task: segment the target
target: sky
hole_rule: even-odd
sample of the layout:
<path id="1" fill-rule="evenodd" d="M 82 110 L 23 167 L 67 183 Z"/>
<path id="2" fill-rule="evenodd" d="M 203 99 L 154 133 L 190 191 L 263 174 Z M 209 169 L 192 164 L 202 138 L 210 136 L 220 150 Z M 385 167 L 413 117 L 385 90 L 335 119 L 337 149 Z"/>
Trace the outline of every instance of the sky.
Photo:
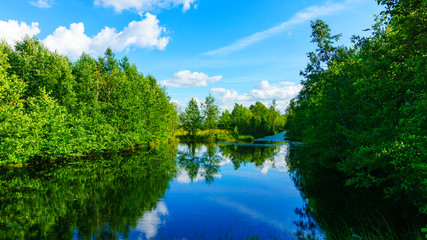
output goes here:
<path id="1" fill-rule="evenodd" d="M 210 94 L 215 97 L 215 103 L 223 110 L 232 109 L 235 103 L 247 106 L 259 101 L 269 106 L 274 98 L 277 102 L 279 111 L 284 113 L 290 100 L 298 94 L 302 78 L 298 73 L 307 66 L 307 53 L 315 50 L 316 46 L 311 41 L 310 21 L 321 19 L 329 25 L 333 34 L 343 34 L 337 45 L 351 46 L 351 35 L 368 36 L 370 32 L 362 30 L 370 28 L 373 23 L 375 14 L 379 14 L 382 9 L 375 0 L 262 0 L 63 0 L 0 0 L 0 38 L 12 44 L 23 39 L 25 35 L 38 37 L 48 49 L 67 56 L 72 61 L 76 61 L 83 51 L 95 58 L 102 56 L 107 48 L 111 47 L 117 58 L 128 57 L 144 75 L 152 74 L 165 89 L 172 100 L 184 108 L 192 97 L 202 102 Z"/>

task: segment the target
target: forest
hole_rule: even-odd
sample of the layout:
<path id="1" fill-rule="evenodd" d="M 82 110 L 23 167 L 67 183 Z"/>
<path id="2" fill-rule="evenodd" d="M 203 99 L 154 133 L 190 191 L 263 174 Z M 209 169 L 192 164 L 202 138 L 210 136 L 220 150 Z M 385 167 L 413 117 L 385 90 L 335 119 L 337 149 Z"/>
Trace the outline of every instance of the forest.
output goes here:
<path id="1" fill-rule="evenodd" d="M 152 75 L 145 76 L 125 57 L 118 61 L 110 48 L 106 50 L 104 56 L 95 59 L 84 53 L 76 62 L 71 62 L 67 57 L 47 50 L 37 38 L 27 38 L 17 43 L 13 47 L 4 42 L 0 43 L 0 166 L 25 164 L 30 161 L 39 161 L 82 156 L 108 151 L 115 151 L 166 142 L 174 140 L 179 128 L 187 132 L 186 136 L 195 140 L 197 130 L 208 130 L 211 141 L 213 131 L 219 128 L 226 132 L 227 137 L 232 140 L 240 135 L 250 135 L 250 138 L 267 135 L 283 130 L 285 117 L 279 113 L 274 100 L 270 108 L 259 102 L 247 108 L 237 103 L 231 113 L 227 110 L 221 113 L 210 94 L 200 106 L 193 98 L 189 103 L 187 108 L 179 114 L 179 107 L 172 103 L 164 88 L 159 86 L 157 81 Z"/>
<path id="2" fill-rule="evenodd" d="M 295 165 L 306 165 L 313 169 L 323 169 L 331 175 L 343 177 L 345 185 L 368 190 L 381 190 L 382 196 L 393 201 L 405 201 L 417 208 L 419 214 L 427 214 L 427 134 L 427 98 L 426 94 L 427 74 L 427 1 L 415 0 L 400 1 L 390 0 L 378 0 L 379 4 L 383 5 L 385 10 L 377 17 L 368 37 L 352 37 L 353 47 L 345 47 L 335 45 L 341 35 L 334 35 L 327 24 L 320 20 L 312 22 L 312 42 L 317 45 L 316 51 L 308 53 L 309 62 L 306 68 L 301 72 L 303 89 L 296 98 L 292 100 L 287 110 L 288 117 L 286 126 L 289 138 L 305 143 L 302 151 L 304 162 L 296 162 Z M 317 180 L 303 177 L 302 182 L 313 183 Z"/>
<path id="3" fill-rule="evenodd" d="M 177 113 L 164 88 L 159 87 L 155 77 L 142 75 L 134 65 L 130 64 L 127 58 L 117 60 L 111 50 L 107 49 L 104 56 L 96 59 L 84 54 L 76 62 L 72 62 L 66 57 L 47 50 L 38 39 L 27 38 L 12 47 L 4 42 L 0 44 L 0 165 L 10 165 L 23 164 L 29 161 L 81 156 L 98 152 L 113 151 L 164 142 L 173 138 L 177 120 Z"/>
<path id="4" fill-rule="evenodd" d="M 228 138 L 229 140 L 238 139 L 246 139 L 250 140 L 284 131 L 286 120 L 286 115 L 280 113 L 277 107 L 276 100 L 273 100 L 269 108 L 262 103 L 258 101 L 248 107 L 235 103 L 233 110 L 231 112 L 226 109 L 220 113 L 219 107 L 215 104 L 215 100 L 213 96 L 209 95 L 202 104 L 198 104 L 197 100 L 193 98 L 189 101 L 187 106 L 179 115 L 179 121 L 181 129 L 185 131 L 185 135 L 186 139 L 216 140 L 223 140 Z M 200 130 L 208 132 L 206 135 L 198 134 Z M 219 132 L 223 135 L 218 137 L 218 130 L 224 130 Z"/>

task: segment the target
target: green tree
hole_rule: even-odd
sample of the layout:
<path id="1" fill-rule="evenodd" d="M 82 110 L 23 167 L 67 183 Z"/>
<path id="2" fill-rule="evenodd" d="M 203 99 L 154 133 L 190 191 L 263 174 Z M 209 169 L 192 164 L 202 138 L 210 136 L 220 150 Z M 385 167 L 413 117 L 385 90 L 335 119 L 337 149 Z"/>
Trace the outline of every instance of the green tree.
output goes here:
<path id="1" fill-rule="evenodd" d="M 5 43 L 0 44 L 0 165 L 28 162 L 33 159 L 41 160 L 63 158 L 108 150 L 115 150 L 168 141 L 172 138 L 176 128 L 177 114 L 165 89 L 160 87 L 154 77 L 141 74 L 134 65 L 130 64 L 126 57 L 121 60 L 116 59 L 111 49 L 107 49 L 104 55 L 96 60 L 84 53 L 79 60 L 72 63 L 65 57 L 47 50 L 38 39 L 26 38 L 12 48 Z"/>
<path id="2" fill-rule="evenodd" d="M 210 93 L 206 98 L 204 103 L 202 103 L 202 110 L 204 118 L 204 123 L 205 127 L 209 130 L 209 136 L 213 135 L 212 134 L 211 130 L 217 127 L 218 123 L 219 115 L 219 110 L 218 106 L 214 104 L 215 99 L 214 98 Z"/>
<path id="3" fill-rule="evenodd" d="M 426 133 L 427 129 L 425 113 L 427 108 L 426 96 L 427 62 L 426 56 L 427 50 L 427 2 L 419 0 L 409 1 L 378 1 L 387 8 L 376 20 L 370 37 L 353 37 L 353 48 L 333 47 L 333 42 L 339 37 L 331 35 L 328 26 L 320 20 L 313 23 L 313 41 L 319 45 L 315 53 L 310 53 L 308 66 L 301 74 L 304 78 L 302 91 L 290 104 L 287 110 L 289 136 L 305 142 L 303 147 L 313 158 L 308 158 L 307 162 L 312 165 L 326 168 L 338 174 L 342 174 L 346 180 L 345 184 L 368 189 L 382 189 L 384 197 L 399 199 L 410 202 L 419 209 L 420 213 L 427 214 L 427 200 L 426 196 L 427 186 L 427 169 L 425 165 L 427 140 Z"/>
<path id="4" fill-rule="evenodd" d="M 57 100 L 59 104 L 65 106 L 70 110 L 73 109 L 76 101 L 76 95 L 73 88 L 75 84 L 75 80 L 72 71 L 71 64 L 67 57 L 60 55 L 45 48 L 40 41 L 36 39 L 26 38 L 21 42 L 17 42 L 15 46 L 15 50 L 10 52 L 8 57 L 10 66 L 9 73 L 14 74 L 24 81 L 27 85 L 26 97 L 35 97 L 39 95 L 41 90 L 44 89 L 52 95 Z"/>
<path id="5" fill-rule="evenodd" d="M 8 53 L 10 49 L 8 45 L 4 43 L 0 43 L 0 165 L 13 164 L 20 163 L 28 159 L 28 157 L 36 151 L 31 143 L 31 137 L 28 131 L 30 120 L 25 114 L 24 109 L 25 101 L 22 99 L 26 89 L 26 84 L 14 74 L 8 74 L 9 67 L 11 67 L 8 62 Z"/>
<path id="6" fill-rule="evenodd" d="M 220 116 L 219 119 L 218 125 L 220 129 L 231 130 L 232 122 L 231 115 L 229 111 L 227 109 L 223 111 Z"/>
<path id="7" fill-rule="evenodd" d="M 181 124 L 185 131 L 187 131 L 189 135 L 193 137 L 193 138 L 196 136 L 197 132 L 202 126 L 202 118 L 197 101 L 193 98 L 189 101 L 189 102 L 186 109 L 179 116 Z"/>

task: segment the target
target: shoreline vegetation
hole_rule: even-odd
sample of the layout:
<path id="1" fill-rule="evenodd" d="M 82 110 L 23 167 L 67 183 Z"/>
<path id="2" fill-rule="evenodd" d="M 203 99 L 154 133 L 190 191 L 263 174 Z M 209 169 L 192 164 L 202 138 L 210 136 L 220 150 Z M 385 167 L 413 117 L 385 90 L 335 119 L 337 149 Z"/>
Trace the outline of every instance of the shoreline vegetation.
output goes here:
<path id="1" fill-rule="evenodd" d="M 209 134 L 209 130 L 205 130 L 199 131 L 195 137 L 188 135 L 186 132 L 182 131 L 178 131 L 176 137 L 178 140 L 183 141 L 193 141 L 208 142 L 206 143 L 213 142 L 218 142 L 225 141 L 230 142 L 237 141 L 248 142 L 252 142 L 256 139 L 253 136 L 249 135 L 240 135 L 234 136 L 231 131 L 222 129 L 213 129 Z"/>
<path id="2" fill-rule="evenodd" d="M 215 103 L 215 99 L 209 93 L 204 102 L 199 104 L 197 100 L 193 98 L 189 101 L 187 106 L 183 111 L 179 111 L 178 121 L 180 126 L 176 133 L 177 138 L 181 140 L 190 141 L 198 140 L 207 142 L 224 141 L 244 141 L 249 142 L 253 141 L 257 138 L 275 134 L 284 131 L 287 117 L 278 110 L 276 100 L 273 99 L 269 107 L 258 101 L 248 107 L 236 103 L 231 112 L 227 109 L 220 113 L 219 108 Z"/>
<path id="3" fill-rule="evenodd" d="M 290 103 L 287 110 L 287 122 L 286 126 L 289 139 L 299 141 L 304 143 L 290 167 L 302 192 L 307 198 L 311 210 L 318 218 L 322 214 L 318 203 L 326 199 L 316 186 L 324 179 L 335 178 L 334 183 L 344 189 L 355 188 L 365 195 L 377 193 L 379 198 L 388 200 L 395 209 L 400 209 L 395 213 L 401 221 L 391 227 L 398 227 L 407 218 L 421 219 L 414 228 L 419 235 L 427 220 L 427 123 L 426 119 L 427 105 L 427 14 L 427 1 L 415 0 L 401 1 L 377 0 L 386 9 L 378 15 L 370 31 L 371 35 L 367 37 L 352 36 L 353 47 L 335 46 L 341 35 L 333 35 L 329 27 L 325 22 L 318 20 L 312 22 L 312 42 L 318 46 L 315 51 L 308 53 L 309 61 L 306 68 L 300 73 L 303 78 L 301 91 Z M 352 220 L 345 219 L 336 225 L 333 214 L 327 213 L 334 220 L 323 225 L 323 229 L 334 228 L 339 229 Z M 377 231 L 375 239 L 391 239 Z M 398 206 L 403 203 L 412 210 L 406 212 Z M 327 234 L 328 239 L 344 239 L 344 237 Z M 415 239 L 400 234 L 396 239 Z M 347 231 L 346 239 L 350 239 L 351 231 Z M 358 239 L 372 239 L 369 235 Z"/>
<path id="4" fill-rule="evenodd" d="M 126 57 L 118 61 L 109 47 L 103 56 L 95 59 L 84 53 L 77 61 L 71 62 L 67 57 L 48 50 L 38 39 L 28 37 L 12 46 L 0 41 L 0 166 L 21 166 L 26 163 L 86 156 L 103 152 L 135 149 L 144 146 L 150 146 L 178 140 L 229 141 L 252 141 L 257 137 L 271 134 L 284 130 L 285 116 L 280 114 L 274 100 L 269 108 L 259 102 L 247 108 L 237 103 L 231 113 L 226 110 L 220 114 L 218 106 L 214 104 L 215 99 L 210 95 L 200 105 L 193 99 L 189 102 L 189 106 L 182 113 L 176 104 L 171 103 L 164 87 L 159 86 L 157 80 L 151 75 L 144 76 Z"/>
<path id="5" fill-rule="evenodd" d="M 25 38 L 22 42 L 17 42 L 13 47 L 4 42 L 0 42 L 0 166 L 23 164 L 27 162 L 83 156 L 101 152 L 118 150 L 172 141 L 177 127 L 177 112 L 164 88 L 160 87 L 155 78 L 149 75 L 145 76 L 125 57 L 118 61 L 110 49 L 106 49 L 105 56 L 95 59 L 84 53 L 76 62 L 71 62 L 68 58 L 46 49 L 38 39 Z"/>

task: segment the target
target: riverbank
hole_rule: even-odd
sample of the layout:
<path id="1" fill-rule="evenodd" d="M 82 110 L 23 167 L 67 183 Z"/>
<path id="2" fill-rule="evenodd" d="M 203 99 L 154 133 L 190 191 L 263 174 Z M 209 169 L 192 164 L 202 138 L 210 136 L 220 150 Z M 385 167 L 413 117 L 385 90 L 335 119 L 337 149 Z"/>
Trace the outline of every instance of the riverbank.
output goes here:
<path id="1" fill-rule="evenodd" d="M 180 131 L 174 136 L 181 141 L 193 141 L 210 142 L 231 141 L 229 142 L 238 141 L 251 142 L 255 141 L 255 137 L 248 135 L 238 135 L 237 137 L 233 135 L 231 131 L 222 129 L 215 129 L 211 130 L 204 130 L 198 131 L 198 133 L 194 137 L 189 135 L 184 131 Z"/>

